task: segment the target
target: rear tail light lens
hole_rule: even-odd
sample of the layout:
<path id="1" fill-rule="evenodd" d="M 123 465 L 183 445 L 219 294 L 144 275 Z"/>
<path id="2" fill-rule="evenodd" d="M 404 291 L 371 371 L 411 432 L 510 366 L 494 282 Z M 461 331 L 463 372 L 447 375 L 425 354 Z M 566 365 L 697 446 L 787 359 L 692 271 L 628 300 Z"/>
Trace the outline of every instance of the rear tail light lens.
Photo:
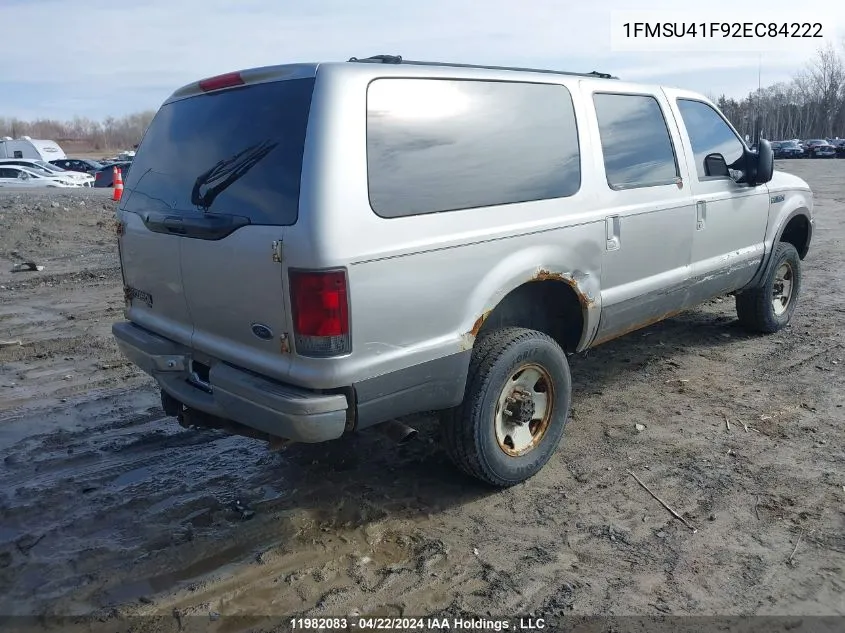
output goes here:
<path id="1" fill-rule="evenodd" d="M 316 357 L 328 357 L 341 355 L 351 352 L 351 339 L 349 325 L 348 292 L 346 272 L 342 271 L 289 271 L 290 289 L 296 350 L 300 355 Z"/>

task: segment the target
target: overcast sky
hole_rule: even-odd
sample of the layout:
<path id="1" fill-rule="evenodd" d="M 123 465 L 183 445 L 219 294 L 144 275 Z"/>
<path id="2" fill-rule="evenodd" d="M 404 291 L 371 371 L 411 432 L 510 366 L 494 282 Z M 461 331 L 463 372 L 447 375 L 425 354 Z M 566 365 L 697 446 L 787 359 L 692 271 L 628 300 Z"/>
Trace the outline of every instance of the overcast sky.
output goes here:
<path id="1" fill-rule="evenodd" d="M 575 3 L 549 0 L 0 0 L 3 50 L 0 63 L 0 116 L 69 118 L 78 115 L 98 118 L 158 107 L 173 90 L 190 81 L 236 69 L 296 61 L 337 61 L 383 53 L 400 54 L 407 58 L 610 72 L 626 79 L 673 85 L 716 95 L 743 96 L 756 87 L 761 58 L 763 85 L 789 78 L 809 61 L 816 47 L 828 40 L 840 45 L 845 29 L 845 3 L 832 0 L 769 0 L 758 4 L 729 1 L 652 0 L 639 4 L 656 16 L 676 16 L 665 12 L 689 11 L 691 20 L 734 21 L 736 6 L 753 6 L 751 18 L 764 22 L 784 18 L 823 23 L 824 39 L 761 44 L 768 52 L 715 52 L 678 50 L 690 46 L 690 39 L 672 42 L 672 52 L 621 51 L 619 28 L 611 39 L 612 13 L 633 5 L 628 0 L 591 0 Z"/>

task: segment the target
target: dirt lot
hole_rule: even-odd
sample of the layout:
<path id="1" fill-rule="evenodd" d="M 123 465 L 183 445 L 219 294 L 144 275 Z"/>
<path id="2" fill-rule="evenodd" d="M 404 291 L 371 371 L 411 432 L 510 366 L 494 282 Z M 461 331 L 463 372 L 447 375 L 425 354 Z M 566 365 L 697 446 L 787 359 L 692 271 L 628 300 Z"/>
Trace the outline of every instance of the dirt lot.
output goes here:
<path id="1" fill-rule="evenodd" d="M 110 324 L 123 316 L 108 190 L 40 195 L 0 194 L 0 338 L 22 341 L 0 349 L 0 608 L 0 614 L 176 614 L 262 616 L 289 614 L 543 614 L 549 620 L 572 614 L 732 614 L 845 615 L 845 410 L 845 161 L 796 161 L 777 165 L 807 178 L 817 194 L 817 230 L 805 270 L 803 295 L 791 328 L 771 337 L 750 336 L 737 327 L 731 297 L 571 358 L 575 386 L 573 418 L 561 449 L 542 473 L 525 485 L 494 493 L 458 475 L 439 448 L 434 420 L 418 417 L 419 439 L 400 449 L 374 433 L 319 446 L 293 446 L 276 455 L 258 441 L 182 429 L 162 414 L 153 385 L 120 357 L 109 335 Z M 694 533 L 660 506 L 627 472 L 635 474 L 698 530 Z M 33 258 L 46 267 L 42 272 L 9 273 L 19 258 Z"/>

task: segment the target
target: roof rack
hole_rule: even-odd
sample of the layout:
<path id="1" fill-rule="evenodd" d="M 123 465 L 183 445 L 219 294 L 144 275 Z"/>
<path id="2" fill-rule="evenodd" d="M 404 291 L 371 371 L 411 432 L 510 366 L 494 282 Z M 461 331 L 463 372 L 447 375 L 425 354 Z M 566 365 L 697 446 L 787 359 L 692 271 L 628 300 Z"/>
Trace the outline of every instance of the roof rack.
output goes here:
<path id="1" fill-rule="evenodd" d="M 435 62 L 403 59 L 400 55 L 376 55 L 365 58 L 360 58 L 352 57 L 347 61 L 362 63 L 402 64 L 447 67 L 516 71 L 555 74 L 586 77 L 608 79 L 619 79 L 611 74 L 594 71 L 587 73 L 530 68 L 467 64 L 461 63 Z"/>

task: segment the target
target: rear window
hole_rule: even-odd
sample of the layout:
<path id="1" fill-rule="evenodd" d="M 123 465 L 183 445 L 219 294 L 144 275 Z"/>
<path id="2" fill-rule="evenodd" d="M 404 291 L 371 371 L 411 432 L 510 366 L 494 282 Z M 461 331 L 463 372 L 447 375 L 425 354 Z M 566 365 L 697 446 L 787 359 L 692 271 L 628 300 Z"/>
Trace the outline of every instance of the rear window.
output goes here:
<path id="1" fill-rule="evenodd" d="M 314 82 L 314 77 L 251 85 L 192 97 L 164 105 L 156 115 L 145 135 L 132 164 L 131 174 L 126 181 L 125 211 L 160 211 L 179 214 L 199 214 L 204 212 L 248 217 L 252 224 L 291 225 L 297 221 L 304 144 Z"/>
<path id="2" fill-rule="evenodd" d="M 367 98 L 367 155 L 370 204 L 377 215 L 389 218 L 573 196 L 580 187 L 581 173 L 576 121 L 570 91 L 563 85 L 462 80 L 386 78 L 373 81 L 369 86 Z"/>

